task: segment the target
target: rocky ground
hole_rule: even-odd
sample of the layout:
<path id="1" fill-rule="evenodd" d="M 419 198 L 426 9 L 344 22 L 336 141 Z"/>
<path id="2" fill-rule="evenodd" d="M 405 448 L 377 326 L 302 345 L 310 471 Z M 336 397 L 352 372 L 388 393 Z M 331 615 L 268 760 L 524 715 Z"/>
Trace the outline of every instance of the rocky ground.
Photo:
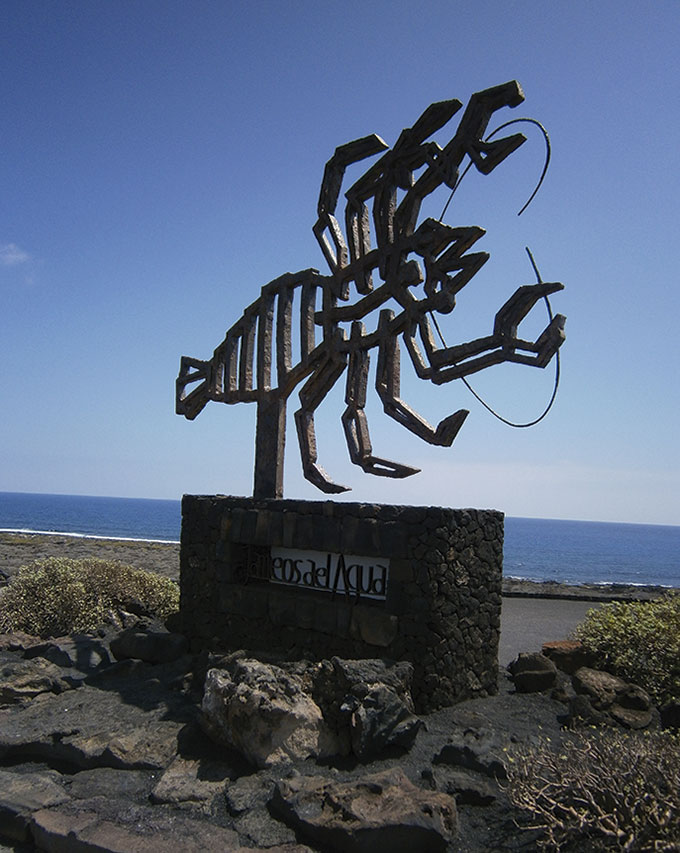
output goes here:
<path id="1" fill-rule="evenodd" d="M 498 695 L 467 701 L 422 718 L 415 717 L 408 693 L 408 665 L 337 661 L 315 664 L 250 661 L 243 653 L 224 657 L 188 654 L 184 638 L 130 614 L 119 614 L 119 623 L 93 636 L 44 641 L 21 635 L 0 635 L 0 851 L 125 851 L 151 853 L 215 850 L 323 851 L 434 851 L 466 853 L 537 849 L 535 832 L 521 828 L 525 817 L 509 803 L 504 776 L 510 752 L 548 737 L 555 747 L 565 735 L 563 724 L 574 710 L 591 721 L 638 727 L 659 722 L 639 690 L 586 667 L 573 677 L 560 672 L 543 656 L 526 657 L 509 671 L 499 670 Z M 176 577 L 177 547 L 96 541 L 95 554 L 90 540 L 39 537 L 43 544 L 39 556 L 106 556 Z M 10 574 L 38 554 L 36 536 L 0 535 L 0 564 Z"/>
<path id="2" fill-rule="evenodd" d="M 516 814 L 502 790 L 504 751 L 515 744 L 532 742 L 541 736 L 561 738 L 559 718 L 566 708 L 547 694 L 517 694 L 506 672 L 500 672 L 498 696 L 465 702 L 421 719 L 403 746 L 383 746 L 378 755 L 314 758 L 284 757 L 271 763 L 216 743 L 201 722 L 200 702 L 208 658 L 185 655 L 161 664 L 122 656 L 116 663 L 107 637 L 39 642 L 26 636 L 4 635 L 0 647 L 0 832 L 6 850 L 178 851 L 260 849 L 293 851 L 334 849 L 484 851 L 533 849 L 533 835 L 515 827 Z M 312 816 L 320 801 L 344 802 L 349 813 L 364 815 L 351 842 L 331 826 L 315 826 Z"/>
<path id="3" fill-rule="evenodd" d="M 538 654 L 522 655 L 509 671 L 499 671 L 498 695 L 470 700 L 421 718 L 415 715 L 408 690 L 411 664 L 378 661 L 272 662 L 237 652 L 226 656 L 187 654 L 184 638 L 146 620 L 122 614 L 128 628 L 110 628 L 96 636 L 67 637 L 44 641 L 21 634 L 0 635 L 0 851 L 115 851 L 135 853 L 265 850 L 275 853 L 311 851 L 439 851 L 445 853 L 535 850 L 536 833 L 521 827 L 525 817 L 510 804 L 505 789 L 509 756 L 516 748 L 548 739 L 556 749 L 565 734 L 563 725 L 576 708 L 585 719 L 637 728 L 658 724 L 658 714 L 640 690 L 587 667 L 569 651 L 574 677 L 558 671 L 551 658 Z M 565 644 L 548 651 L 558 663 Z"/>

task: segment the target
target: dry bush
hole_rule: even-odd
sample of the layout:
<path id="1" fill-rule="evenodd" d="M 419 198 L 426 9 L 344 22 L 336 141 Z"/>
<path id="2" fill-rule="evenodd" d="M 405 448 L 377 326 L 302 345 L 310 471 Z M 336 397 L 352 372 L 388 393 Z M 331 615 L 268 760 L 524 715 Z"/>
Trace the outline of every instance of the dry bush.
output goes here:
<path id="1" fill-rule="evenodd" d="M 159 575 L 113 561 L 97 559 L 48 558 L 21 568 L 6 587 L 0 591 L 0 632 L 21 631 L 43 637 L 58 636 L 74 632 L 85 632 L 94 630 L 106 621 L 108 613 L 132 600 L 139 602 L 147 611 L 163 619 L 179 608 L 179 589 L 175 583 Z"/>
<path id="2" fill-rule="evenodd" d="M 596 657 L 599 667 L 644 688 L 659 706 L 672 699 L 680 700 L 680 593 L 669 593 L 656 600 L 641 602 L 617 602 L 589 611 L 583 623 L 576 628 L 575 635 Z"/>
<path id="3" fill-rule="evenodd" d="M 631 733 L 593 729 L 573 734 L 559 747 L 544 742 L 535 747 L 519 749 L 513 753 L 508 764 L 508 795 L 512 803 L 528 813 L 528 828 L 542 830 L 538 846 L 542 849 L 564 851 L 680 851 L 680 737 L 667 732 Z"/>

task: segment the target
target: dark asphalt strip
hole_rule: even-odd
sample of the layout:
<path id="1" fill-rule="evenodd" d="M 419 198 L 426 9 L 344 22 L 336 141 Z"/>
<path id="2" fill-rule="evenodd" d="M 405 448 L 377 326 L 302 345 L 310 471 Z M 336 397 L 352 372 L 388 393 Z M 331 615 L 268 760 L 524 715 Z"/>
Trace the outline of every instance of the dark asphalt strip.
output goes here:
<path id="1" fill-rule="evenodd" d="M 531 652 L 540 651 L 544 642 L 566 639 L 570 633 L 585 616 L 588 610 L 602 606 L 594 602 L 575 600 L 532 598 L 504 597 L 502 601 L 500 646 L 499 644 L 499 665 L 505 666 L 517 657 L 520 652 Z"/>

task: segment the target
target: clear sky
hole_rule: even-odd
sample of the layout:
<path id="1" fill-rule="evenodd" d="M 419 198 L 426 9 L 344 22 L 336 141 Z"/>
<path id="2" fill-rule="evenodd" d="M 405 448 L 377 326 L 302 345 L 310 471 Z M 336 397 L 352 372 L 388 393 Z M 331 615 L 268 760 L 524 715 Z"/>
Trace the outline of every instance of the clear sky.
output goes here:
<path id="1" fill-rule="evenodd" d="M 451 225 L 480 225 L 488 230 L 480 245 L 492 258 L 459 296 L 456 311 L 443 319 L 448 344 L 489 333 L 495 312 L 518 286 L 535 280 L 523 248 L 530 245 L 545 280 L 565 282 L 552 307 L 568 316 L 560 393 L 550 416 L 532 430 L 512 430 L 492 418 L 459 382 L 439 387 L 411 378 L 403 358 L 403 397 L 432 422 L 463 406 L 472 411 L 451 449 L 430 447 L 386 417 L 373 399 L 367 408 L 375 453 L 422 468 L 422 473 L 401 482 L 368 476 L 348 462 L 341 427 L 343 380 L 318 413 L 319 460 L 334 478 L 354 489 L 341 499 L 498 508 L 509 515 L 680 524 L 678 300 L 680 183 L 678 179 L 680 3 L 676 0 L 501 1 L 303 0 L 292 2 L 178 0 L 5 0 L 0 6 L 1 155 L 0 160 L 0 374 L 2 382 L 0 490 L 176 498 L 185 492 L 251 494 L 255 406 L 209 404 L 194 423 L 174 415 L 174 383 L 181 354 L 207 358 L 263 284 L 285 272 L 326 265 L 311 231 L 323 168 L 336 146 L 375 131 L 391 145 L 431 102 L 456 97 L 465 103 L 473 92 L 515 78 L 522 84 L 527 101 L 497 119 L 532 115 L 550 131 L 554 157 L 543 188 L 524 215 L 516 216 L 541 172 L 543 152 L 540 135 L 527 128 L 528 144 L 488 177 L 470 173 L 444 218 Z M 551 393 L 554 373 L 512 365 L 473 377 L 473 384 L 506 416 L 527 420 L 539 414 Z M 296 396 L 289 403 L 286 497 L 324 499 L 302 476 L 292 418 Z M 540 305 L 533 321 L 537 331 L 546 321 Z"/>

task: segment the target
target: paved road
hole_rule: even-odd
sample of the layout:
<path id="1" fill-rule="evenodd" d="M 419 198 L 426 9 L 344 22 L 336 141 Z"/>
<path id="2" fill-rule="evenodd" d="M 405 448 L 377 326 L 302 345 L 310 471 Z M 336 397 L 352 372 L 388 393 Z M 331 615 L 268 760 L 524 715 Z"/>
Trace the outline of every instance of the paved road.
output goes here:
<path id="1" fill-rule="evenodd" d="M 593 602 L 576 600 L 504 597 L 502 601 L 500 646 L 499 651 L 499 664 L 504 667 L 521 652 L 540 651 L 543 642 L 565 639 L 573 628 L 582 620 L 588 610 L 600 606 Z"/>

